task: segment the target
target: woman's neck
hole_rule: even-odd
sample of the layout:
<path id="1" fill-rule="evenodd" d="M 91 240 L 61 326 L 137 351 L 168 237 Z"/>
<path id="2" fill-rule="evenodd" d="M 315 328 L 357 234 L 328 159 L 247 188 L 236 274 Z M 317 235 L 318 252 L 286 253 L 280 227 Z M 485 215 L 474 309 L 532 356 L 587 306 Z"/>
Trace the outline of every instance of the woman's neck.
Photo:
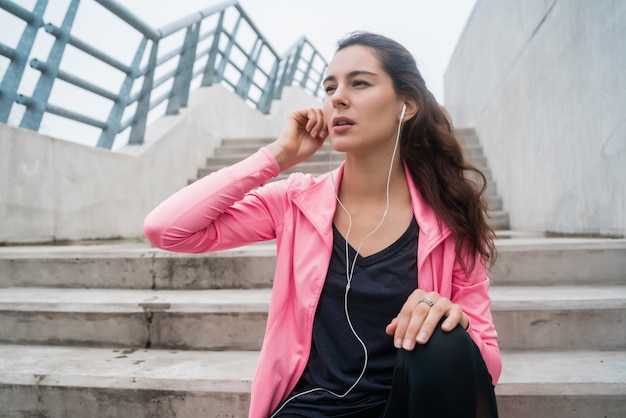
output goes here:
<path id="1" fill-rule="evenodd" d="M 386 200 L 387 194 L 388 180 L 389 182 L 389 193 L 395 194 L 407 188 L 407 184 L 403 165 L 398 154 L 394 159 L 391 176 L 389 172 L 390 155 L 386 158 L 381 156 L 373 157 L 368 159 L 356 158 L 347 155 L 339 192 L 339 197 L 341 200 L 354 201 L 359 203 L 378 202 L 382 200 Z"/>
<path id="2" fill-rule="evenodd" d="M 411 198 L 407 180 L 402 162 L 398 159 L 394 164 L 389 177 L 389 159 L 377 158 L 369 163 L 362 159 L 354 159 L 347 155 L 343 175 L 339 189 L 339 204 L 333 220 L 338 230 L 352 247 L 358 250 L 362 256 L 368 256 L 386 248 L 394 242 L 406 231 L 411 219 Z M 386 188 L 389 178 L 389 189 Z"/>

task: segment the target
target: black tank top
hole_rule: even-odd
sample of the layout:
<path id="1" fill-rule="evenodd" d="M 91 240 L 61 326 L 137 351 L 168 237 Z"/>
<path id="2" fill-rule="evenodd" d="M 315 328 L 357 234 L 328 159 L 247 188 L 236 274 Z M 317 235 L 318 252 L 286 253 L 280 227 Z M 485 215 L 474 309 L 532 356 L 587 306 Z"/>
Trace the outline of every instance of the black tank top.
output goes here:
<path id="1" fill-rule="evenodd" d="M 397 241 L 383 250 L 367 257 L 357 257 L 348 297 L 348 313 L 354 329 L 367 348 L 368 360 L 365 373 L 355 388 L 344 397 L 333 396 L 329 391 L 342 395 L 355 383 L 362 371 L 365 359 L 363 347 L 350 329 L 345 310 L 346 262 L 344 237 L 333 227 L 334 238 L 332 254 L 326 279 L 314 319 L 310 356 L 305 371 L 288 399 L 302 393 L 286 404 L 279 414 L 298 414 L 308 417 L 337 417 L 353 414 L 379 407 L 383 409 L 389 394 L 397 351 L 393 345 L 393 338 L 385 333 L 385 328 L 398 313 L 408 297 L 417 287 L 417 240 L 419 229 L 414 217 L 409 227 Z M 351 267 L 356 250 L 349 246 L 349 262 Z M 323 388 L 328 390 L 315 390 L 309 393 L 302 394 L 316 388 Z"/>

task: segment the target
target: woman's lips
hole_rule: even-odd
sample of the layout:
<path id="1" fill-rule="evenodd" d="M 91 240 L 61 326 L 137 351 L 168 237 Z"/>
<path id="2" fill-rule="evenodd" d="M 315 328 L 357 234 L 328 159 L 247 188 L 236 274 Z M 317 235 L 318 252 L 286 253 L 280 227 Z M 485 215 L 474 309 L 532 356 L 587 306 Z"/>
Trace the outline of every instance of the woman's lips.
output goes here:
<path id="1" fill-rule="evenodd" d="M 333 132 L 336 133 L 340 133 L 344 132 L 348 130 L 354 126 L 354 121 L 348 118 L 344 117 L 335 117 L 332 122 L 333 128 Z"/>

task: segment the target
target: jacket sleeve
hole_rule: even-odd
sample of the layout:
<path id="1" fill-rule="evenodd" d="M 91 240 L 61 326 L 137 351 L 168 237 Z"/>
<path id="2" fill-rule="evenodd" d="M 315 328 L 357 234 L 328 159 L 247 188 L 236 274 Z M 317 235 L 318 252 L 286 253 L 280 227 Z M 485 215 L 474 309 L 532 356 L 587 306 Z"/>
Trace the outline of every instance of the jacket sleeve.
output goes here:
<path id="1" fill-rule="evenodd" d="M 271 191 L 264 194 L 251 191 L 280 173 L 279 165 L 267 149 L 261 148 L 258 152 L 240 162 L 211 174 L 183 188 L 161 203 L 144 220 L 144 235 L 156 247 L 169 251 L 195 253 L 231 248 L 255 242 L 274 239 L 276 232 L 276 219 L 280 219 L 280 205 L 274 205 Z M 278 201 L 277 190 L 274 186 L 274 199 Z"/>
<path id="2" fill-rule="evenodd" d="M 478 347 L 481 353 L 492 379 L 494 386 L 499 379 L 502 367 L 500 352 L 497 339 L 497 334 L 492 318 L 490 297 L 488 293 L 489 285 L 489 280 L 486 267 L 482 259 L 478 258 L 472 273 L 466 274 L 456 260 L 453 275 L 451 301 L 459 305 L 471 322 L 467 331 Z"/>

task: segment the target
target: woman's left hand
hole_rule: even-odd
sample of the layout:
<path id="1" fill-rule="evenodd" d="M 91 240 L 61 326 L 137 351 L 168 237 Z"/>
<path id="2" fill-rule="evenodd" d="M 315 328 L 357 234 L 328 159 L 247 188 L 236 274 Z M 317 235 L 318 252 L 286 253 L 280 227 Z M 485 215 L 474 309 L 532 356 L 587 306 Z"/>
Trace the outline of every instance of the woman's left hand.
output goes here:
<path id="1" fill-rule="evenodd" d="M 386 328 L 386 334 L 394 336 L 394 347 L 402 348 L 409 351 L 414 349 L 416 343 L 425 345 L 443 317 L 442 329 L 447 332 L 452 330 L 460 323 L 466 330 L 469 325 L 469 319 L 462 310 L 460 306 L 435 292 L 426 292 L 417 288 L 409 297 L 398 314 Z"/>

